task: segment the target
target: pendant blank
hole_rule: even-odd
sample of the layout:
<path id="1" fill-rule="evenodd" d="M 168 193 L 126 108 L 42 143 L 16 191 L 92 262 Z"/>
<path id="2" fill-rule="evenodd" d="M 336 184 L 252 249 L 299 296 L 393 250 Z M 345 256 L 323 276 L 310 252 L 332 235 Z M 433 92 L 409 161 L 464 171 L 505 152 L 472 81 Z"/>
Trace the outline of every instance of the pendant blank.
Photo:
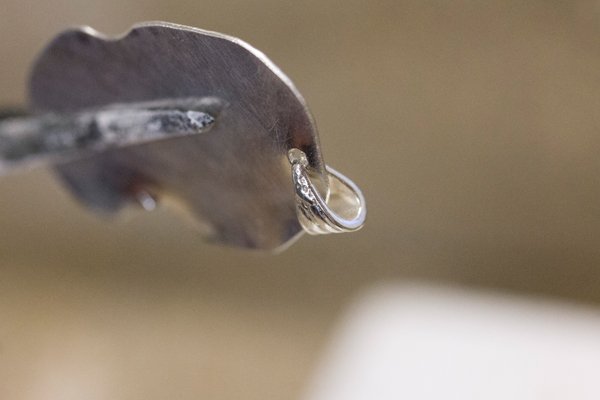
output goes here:
<path id="1" fill-rule="evenodd" d="M 66 184 L 85 205 L 101 211 L 115 211 L 130 201 L 172 199 L 188 210 L 206 225 L 208 240 L 230 245 L 269 250 L 280 248 L 305 230 L 314 234 L 356 230 L 362 226 L 366 215 L 364 200 L 358 188 L 340 174 L 326 168 L 321 154 L 316 127 L 304 100 L 289 79 L 259 51 L 238 39 L 213 32 L 161 22 L 137 25 L 122 37 L 109 38 L 89 28 L 70 30 L 61 34 L 48 45 L 34 66 L 30 86 L 31 110 L 41 114 L 74 115 L 118 105 L 157 103 L 186 112 L 185 98 L 195 103 L 195 111 L 212 117 L 210 129 L 191 135 L 183 135 L 96 151 L 81 157 L 58 159 L 55 167 Z"/>

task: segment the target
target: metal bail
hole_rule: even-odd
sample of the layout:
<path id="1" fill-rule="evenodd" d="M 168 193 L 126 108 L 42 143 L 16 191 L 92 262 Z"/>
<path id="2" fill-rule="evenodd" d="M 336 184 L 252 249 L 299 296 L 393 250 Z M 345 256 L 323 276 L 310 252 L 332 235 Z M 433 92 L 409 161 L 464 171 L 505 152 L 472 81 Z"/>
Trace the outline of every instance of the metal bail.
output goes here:
<path id="1" fill-rule="evenodd" d="M 329 181 L 329 187 L 324 198 L 310 179 L 308 162 L 304 153 L 294 148 L 289 154 L 292 170 L 293 182 L 295 189 L 298 218 L 304 230 L 311 235 L 351 232 L 362 228 L 366 218 L 366 206 L 364 197 L 360 189 L 350 179 L 326 165 Z"/>

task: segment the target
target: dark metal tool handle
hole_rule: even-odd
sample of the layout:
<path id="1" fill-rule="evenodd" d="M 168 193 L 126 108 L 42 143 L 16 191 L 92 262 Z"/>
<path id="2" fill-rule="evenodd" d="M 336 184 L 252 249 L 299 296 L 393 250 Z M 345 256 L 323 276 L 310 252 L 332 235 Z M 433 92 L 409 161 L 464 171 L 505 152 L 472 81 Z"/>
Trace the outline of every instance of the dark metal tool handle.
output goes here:
<path id="1" fill-rule="evenodd" d="M 121 106 L 117 105 L 100 109 L 70 114 L 47 114 L 31 116 L 17 116 L 12 112 L 0 113 L 0 176 L 18 167 L 25 167 L 47 162 L 62 162 L 112 148 L 130 146 L 171 137 L 192 135 L 205 132 L 211 128 L 215 121 L 214 117 L 203 111 L 188 107 L 180 106 L 177 101 L 154 103 L 133 103 Z"/>

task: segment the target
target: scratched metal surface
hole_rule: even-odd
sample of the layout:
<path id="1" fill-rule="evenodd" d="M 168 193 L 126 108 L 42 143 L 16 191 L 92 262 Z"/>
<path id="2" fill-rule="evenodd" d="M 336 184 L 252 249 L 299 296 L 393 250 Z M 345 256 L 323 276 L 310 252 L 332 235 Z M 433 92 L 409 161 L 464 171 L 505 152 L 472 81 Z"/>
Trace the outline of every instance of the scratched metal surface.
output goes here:
<path id="1" fill-rule="evenodd" d="M 38 116 L 30 115 L 25 117 L 0 119 L 0 175 L 14 173 L 20 169 L 62 164 L 77 159 L 86 159 L 115 148 L 120 148 L 154 141 L 204 133 L 212 127 L 215 119 L 205 111 L 211 106 L 202 99 L 185 99 L 175 100 L 171 99 L 167 103 L 161 102 L 131 103 L 87 110 L 80 113 L 46 113 Z"/>
<path id="2" fill-rule="evenodd" d="M 104 211 L 117 211 L 139 191 L 148 192 L 159 199 L 166 197 L 187 209 L 199 219 L 209 240 L 220 243 L 259 249 L 275 249 L 302 233 L 296 215 L 287 151 L 294 147 L 303 150 L 324 185 L 326 180 L 314 123 L 303 99 L 288 78 L 262 54 L 240 40 L 223 35 L 168 23 L 146 23 L 135 27 L 121 37 L 109 38 L 88 28 L 70 30 L 61 34 L 48 45 L 35 64 L 30 81 L 30 98 L 33 111 L 67 113 L 117 103 L 189 98 L 213 99 L 205 111 L 217 119 L 209 133 L 146 144 L 142 146 L 108 151 L 96 157 L 67 163 L 57 168 L 63 179 L 79 198 L 92 207 Z"/>

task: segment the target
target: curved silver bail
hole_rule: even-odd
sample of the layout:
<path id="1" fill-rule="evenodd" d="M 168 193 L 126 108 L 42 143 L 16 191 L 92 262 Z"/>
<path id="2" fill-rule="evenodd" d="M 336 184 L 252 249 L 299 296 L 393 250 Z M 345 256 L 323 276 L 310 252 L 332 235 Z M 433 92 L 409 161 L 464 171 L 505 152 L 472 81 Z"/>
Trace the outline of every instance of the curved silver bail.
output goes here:
<path id="1" fill-rule="evenodd" d="M 292 165 L 292 178 L 294 184 L 298 218 L 301 225 L 306 232 L 313 235 L 332 233 L 352 232 L 360 229 L 364 224 L 366 217 L 366 206 L 364 197 L 360 189 L 348 178 L 328 166 L 326 168 L 330 184 L 325 197 L 320 194 L 310 178 L 306 155 L 298 149 L 292 149 L 289 154 L 289 158 Z"/>

